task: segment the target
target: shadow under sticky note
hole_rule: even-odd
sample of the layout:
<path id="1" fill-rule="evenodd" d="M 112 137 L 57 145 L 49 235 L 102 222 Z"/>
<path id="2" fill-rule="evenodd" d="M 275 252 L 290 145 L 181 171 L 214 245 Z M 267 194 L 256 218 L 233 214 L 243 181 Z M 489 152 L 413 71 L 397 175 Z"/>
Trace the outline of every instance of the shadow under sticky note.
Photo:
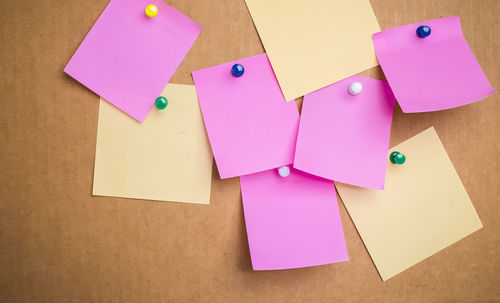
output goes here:
<path id="1" fill-rule="evenodd" d="M 111 0 L 65 68 L 65 72 L 100 96 L 131 116 L 138 121 L 142 122 L 150 111 L 156 99 L 170 79 L 193 44 L 201 30 L 200 26 L 176 10 L 160 0 Z M 150 3 L 158 6 L 158 16 L 149 19 L 145 14 L 145 9 Z"/>
<path id="2" fill-rule="evenodd" d="M 294 168 L 328 179 L 358 186 L 376 189 L 384 189 L 384 184 L 391 125 L 395 100 L 390 88 L 387 82 L 360 76 L 353 76 L 307 95 L 304 97 L 294 162 Z M 361 83 L 363 88 L 360 94 L 354 96 L 349 93 L 349 85 L 355 82 Z"/>
<path id="3" fill-rule="evenodd" d="M 210 198 L 211 178 L 213 159 L 201 115 L 194 86 L 190 85 L 168 84 L 162 93 L 168 100 L 168 107 L 163 110 L 154 109 L 144 123 L 138 123 L 105 101 L 100 102 L 93 190 L 94 195 L 193 203 L 208 204 Z"/>
<path id="4" fill-rule="evenodd" d="M 241 188 L 245 219 L 253 270 L 269 270 L 305 267 L 345 261 L 348 259 L 334 186 L 333 182 L 300 172 L 293 169 L 288 177 L 281 177 L 276 169 L 240 177 Z"/>
<path id="5" fill-rule="evenodd" d="M 291 100 L 378 65 L 375 55 L 371 35 L 381 30 L 379 26 L 369 0 L 307 0 L 246 0 L 246 3 L 282 90 L 286 100 Z"/>
<path id="6" fill-rule="evenodd" d="M 406 162 L 402 165 L 387 163 L 386 187 L 382 191 L 355 187 L 346 184 L 336 183 L 337 189 L 379 273 L 384 281 L 392 277 L 481 228 L 482 224 L 465 189 L 433 127 L 390 149 L 390 153 L 397 150 L 406 156 Z"/>
<path id="7" fill-rule="evenodd" d="M 480 66 L 462 34 L 459 17 L 449 17 L 390 29 L 374 34 L 373 38 L 376 54 L 385 75 L 404 113 L 424 112 L 448 109 L 468 104 L 484 98 L 496 92 L 489 83 Z M 431 34 L 425 38 L 418 37 L 416 33 L 417 28 L 422 25 L 428 25 L 431 29 Z"/>
<path id="8" fill-rule="evenodd" d="M 287 103 L 282 95 L 266 54 L 251 57 L 197 71 L 192 73 L 205 123 L 219 173 L 222 179 L 263 171 L 292 163 L 297 135 L 299 120 L 299 113 L 295 102 Z M 243 65 L 245 71 L 241 77 L 232 76 L 231 67 L 237 63 Z"/>

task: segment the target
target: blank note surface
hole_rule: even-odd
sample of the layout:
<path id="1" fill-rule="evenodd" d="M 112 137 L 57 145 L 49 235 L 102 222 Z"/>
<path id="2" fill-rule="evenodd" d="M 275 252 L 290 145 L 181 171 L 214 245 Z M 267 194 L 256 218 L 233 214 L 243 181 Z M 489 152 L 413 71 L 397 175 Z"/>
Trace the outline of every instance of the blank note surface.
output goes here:
<path id="1" fill-rule="evenodd" d="M 264 47 L 269 57 L 280 86 L 287 102 L 343 79 L 378 65 L 375 55 L 372 40 L 372 34 L 378 32 L 380 28 L 369 0 L 285 0 L 245 0 Z"/>
<path id="2" fill-rule="evenodd" d="M 293 169 L 288 177 L 281 177 L 276 169 L 253 174 L 240 177 L 240 179 L 246 226 L 253 268 L 255 270 L 265 270 L 297 268 L 345 261 L 349 260 L 345 244 L 335 190 L 333 182 L 300 172 Z"/>

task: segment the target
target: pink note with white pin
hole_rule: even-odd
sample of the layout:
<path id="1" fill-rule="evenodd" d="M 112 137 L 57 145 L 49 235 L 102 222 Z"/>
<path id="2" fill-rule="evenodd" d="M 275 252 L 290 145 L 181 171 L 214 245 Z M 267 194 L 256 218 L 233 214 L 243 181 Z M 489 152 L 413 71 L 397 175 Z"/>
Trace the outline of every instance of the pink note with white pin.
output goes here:
<path id="1" fill-rule="evenodd" d="M 294 168 L 328 179 L 357 186 L 378 189 L 384 189 L 385 173 L 390 133 L 395 99 L 387 82 L 360 76 L 353 76 L 307 95 L 304 98 L 294 161 Z"/>

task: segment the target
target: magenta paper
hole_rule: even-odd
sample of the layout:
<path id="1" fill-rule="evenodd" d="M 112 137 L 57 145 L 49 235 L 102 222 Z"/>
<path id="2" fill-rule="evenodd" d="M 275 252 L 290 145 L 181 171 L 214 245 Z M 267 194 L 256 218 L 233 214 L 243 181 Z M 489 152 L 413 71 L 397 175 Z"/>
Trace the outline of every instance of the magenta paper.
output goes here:
<path id="1" fill-rule="evenodd" d="M 389 139 L 395 99 L 387 82 L 361 76 L 353 76 L 309 94 L 304 97 L 294 162 L 295 168 L 324 178 L 353 185 L 375 189 L 384 189 L 385 173 L 388 156 Z M 354 96 L 349 93 L 349 85 L 354 82 L 360 82 L 363 88 L 360 94 Z"/>
<path id="2" fill-rule="evenodd" d="M 385 75 L 403 111 L 407 113 L 434 111 L 452 108 L 472 103 L 492 94 L 496 91 L 492 88 L 464 38 L 461 30 L 459 17 L 449 17 L 390 29 L 374 34 L 373 38 L 376 54 Z M 419 38 L 415 32 L 420 25 L 428 25 L 431 29 L 431 35 L 425 38 Z"/>
<path id="3" fill-rule="evenodd" d="M 160 0 L 111 0 L 78 49 L 66 67 L 65 72 L 100 96 L 131 116 L 140 122 L 144 120 L 154 103 L 189 50 L 199 34 L 201 30 L 200 26 L 176 10 Z M 158 6 L 158 16 L 149 19 L 145 14 L 145 7 L 150 4 Z"/>
<path id="4" fill-rule="evenodd" d="M 280 177 L 276 168 L 275 169 L 244 176 L 240 179 L 246 226 L 253 268 L 255 270 L 267 270 L 297 268 L 345 261 L 349 260 L 346 248 L 334 186 L 333 182 L 303 173 L 293 169 L 288 177 Z"/>
<path id="5" fill-rule="evenodd" d="M 287 103 L 282 94 L 266 54 L 255 56 L 193 72 L 193 77 L 208 135 L 221 179 L 263 171 L 292 163 L 298 128 L 299 118 L 298 110 L 295 102 Z M 231 73 L 231 67 L 236 63 L 242 64 L 246 70 L 241 77 L 234 77 Z"/>

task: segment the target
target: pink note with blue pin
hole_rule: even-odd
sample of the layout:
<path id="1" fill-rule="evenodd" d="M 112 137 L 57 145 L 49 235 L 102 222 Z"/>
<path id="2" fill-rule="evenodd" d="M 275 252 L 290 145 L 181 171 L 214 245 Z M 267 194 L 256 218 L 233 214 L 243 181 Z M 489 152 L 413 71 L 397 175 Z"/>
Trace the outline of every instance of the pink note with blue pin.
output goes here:
<path id="1" fill-rule="evenodd" d="M 299 121 L 299 114 L 295 102 L 286 102 L 281 91 L 266 54 L 263 54 L 196 71 L 192 73 L 209 139 L 221 179 L 254 173 L 291 164 L 293 160 Z"/>
<path id="2" fill-rule="evenodd" d="M 200 26 L 186 16 L 160 0 L 111 0 L 65 68 L 65 72 L 100 96 L 137 120 L 141 122 L 145 119 L 160 94 L 188 52 L 201 31 Z"/>
<path id="3" fill-rule="evenodd" d="M 465 39 L 461 30 L 459 17 L 450 17 L 388 29 L 373 35 L 373 40 L 376 54 L 385 75 L 404 113 L 435 111 L 448 109 L 468 104 L 477 101 L 495 93 Z"/>

